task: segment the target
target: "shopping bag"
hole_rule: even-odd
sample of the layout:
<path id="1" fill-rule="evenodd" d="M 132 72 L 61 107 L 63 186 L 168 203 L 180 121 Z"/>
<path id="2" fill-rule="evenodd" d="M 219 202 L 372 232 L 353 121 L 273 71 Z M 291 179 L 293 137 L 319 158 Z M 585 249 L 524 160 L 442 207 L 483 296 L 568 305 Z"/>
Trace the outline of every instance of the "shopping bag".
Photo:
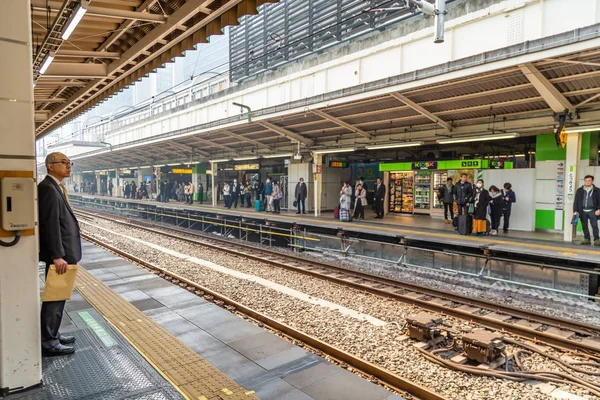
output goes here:
<path id="1" fill-rule="evenodd" d="M 473 214 L 474 212 L 474 206 L 473 204 L 469 204 L 468 209 L 468 214 Z"/>
<path id="2" fill-rule="evenodd" d="M 60 275 L 57 273 L 55 265 L 51 265 L 47 274 L 42 297 L 42 302 L 70 300 L 77 273 L 79 266 L 77 265 L 68 265 L 67 270 L 64 274 Z"/>
<path id="3" fill-rule="evenodd" d="M 571 223 L 572 225 L 577 226 L 579 221 L 579 216 L 578 214 L 574 214 L 572 218 Z"/>

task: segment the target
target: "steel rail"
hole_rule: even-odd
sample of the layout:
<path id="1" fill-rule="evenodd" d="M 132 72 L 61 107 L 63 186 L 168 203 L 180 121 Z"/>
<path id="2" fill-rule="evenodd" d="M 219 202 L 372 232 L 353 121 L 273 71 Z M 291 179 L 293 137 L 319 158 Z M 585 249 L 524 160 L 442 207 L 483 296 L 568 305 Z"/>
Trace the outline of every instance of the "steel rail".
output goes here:
<path id="1" fill-rule="evenodd" d="M 82 238 L 149 269 L 160 273 L 171 278 L 173 284 L 183 283 L 186 287 L 203 292 L 231 307 L 252 319 L 260 322 L 292 339 L 299 340 L 310 347 L 330 356 L 337 361 L 345 363 L 365 374 L 376 378 L 390 387 L 402 392 L 407 392 L 423 400 L 447 400 L 447 398 L 417 383 L 399 376 L 388 370 L 348 353 L 313 336 L 309 335 L 250 308 L 219 293 L 155 265 L 81 232 Z"/>
<path id="2" fill-rule="evenodd" d="M 519 325 L 457 308 L 455 303 L 505 314 L 511 317 L 571 331 L 584 337 L 600 337 L 600 327 L 545 315 L 477 299 L 470 298 L 412 284 L 350 270 L 333 265 L 242 243 L 200 234 L 196 232 L 160 226 L 160 230 L 129 222 L 116 219 L 114 215 L 103 216 L 96 213 L 87 215 L 107 220 L 152 233 L 234 254 L 243 257 L 319 278 L 367 292 L 401 301 L 405 303 L 416 305 L 424 309 L 480 324 L 493 329 L 511 333 L 537 342 L 539 341 L 564 350 L 600 353 L 600 343 L 582 341 L 580 336 L 574 340 L 562 336 L 537 330 L 531 327 Z M 427 296 L 445 300 L 452 303 L 451 307 L 429 301 Z M 184 237 L 180 234 L 193 236 L 219 243 L 218 245 Z M 401 292 L 405 291 L 420 293 L 423 298 L 414 295 L 408 296 Z M 179 235 L 162 231 L 163 229 L 175 232 Z M 249 251 L 240 251 L 241 247 Z"/>

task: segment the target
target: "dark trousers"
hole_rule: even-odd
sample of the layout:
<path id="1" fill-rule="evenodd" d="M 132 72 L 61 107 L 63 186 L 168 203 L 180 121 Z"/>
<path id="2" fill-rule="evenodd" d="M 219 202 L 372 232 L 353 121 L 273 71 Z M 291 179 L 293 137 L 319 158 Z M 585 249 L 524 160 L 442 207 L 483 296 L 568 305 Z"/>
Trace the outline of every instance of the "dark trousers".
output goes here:
<path id="1" fill-rule="evenodd" d="M 251 204 L 252 199 L 252 195 L 249 193 L 248 192 L 245 196 L 246 203 L 246 207 L 251 208 L 252 206 L 252 202 Z"/>
<path id="2" fill-rule="evenodd" d="M 492 230 L 496 230 L 498 229 L 500 224 L 500 220 L 502 216 L 502 210 L 501 208 L 493 207 L 492 205 L 491 210 L 491 228 Z"/>
<path id="3" fill-rule="evenodd" d="M 599 234 L 598 222 L 598 218 L 595 214 L 593 210 L 589 212 L 583 212 L 580 214 L 580 218 L 582 225 L 582 229 L 584 234 L 584 238 L 590 240 L 590 235 L 588 221 L 590 222 L 592 226 L 593 236 L 594 240 L 600 239 Z"/>
<path id="4" fill-rule="evenodd" d="M 375 202 L 375 211 L 377 215 L 377 217 L 381 217 L 381 219 L 384 215 L 384 199 L 377 199 L 376 197 Z"/>
<path id="5" fill-rule="evenodd" d="M 361 201 L 359 200 L 357 200 L 357 202 L 355 206 L 354 218 L 359 218 L 364 219 L 364 206 L 363 206 Z"/>
<path id="6" fill-rule="evenodd" d="M 457 211 L 459 216 L 462 215 L 463 215 L 468 213 L 468 209 L 467 205 L 463 204 L 464 205 L 458 204 L 458 209 Z"/>
<path id="7" fill-rule="evenodd" d="M 231 195 L 224 195 L 224 199 L 225 207 L 230 208 L 231 208 Z"/>
<path id="8" fill-rule="evenodd" d="M 511 209 L 504 209 L 502 210 L 503 220 L 503 229 L 504 231 L 508 231 L 509 227 L 509 222 L 511 213 Z"/>
<path id="9" fill-rule="evenodd" d="M 305 199 L 303 199 L 299 197 L 298 199 L 297 197 L 297 205 L 298 213 L 303 213 L 303 215 L 306 211 L 305 210 Z"/>
<path id="10" fill-rule="evenodd" d="M 274 212 L 276 213 L 280 213 L 280 203 L 281 199 L 274 199 L 273 203 L 274 207 Z"/>
<path id="11" fill-rule="evenodd" d="M 193 194 L 187 194 L 186 197 L 186 203 L 191 204 L 189 205 L 193 204 Z"/>
<path id="12" fill-rule="evenodd" d="M 232 195 L 232 199 L 228 208 L 232 208 L 231 207 L 233 204 L 234 208 L 237 208 L 238 204 L 238 200 L 239 196 L 236 194 Z"/>
<path id="13" fill-rule="evenodd" d="M 447 221 L 448 219 L 452 220 L 454 218 L 453 209 L 453 203 L 444 203 L 444 217 Z"/>
<path id="14" fill-rule="evenodd" d="M 59 339 L 60 335 L 59 330 L 62 320 L 65 301 L 54 301 L 50 302 L 42 302 L 41 311 L 41 334 L 42 348 L 45 350 L 50 350 L 58 346 L 60 343 Z M 47 275 L 52 261 L 46 261 L 46 277 Z"/>
<path id="15" fill-rule="evenodd" d="M 201 191 L 199 192 L 198 193 L 198 199 L 200 204 L 203 204 L 203 192 Z"/>

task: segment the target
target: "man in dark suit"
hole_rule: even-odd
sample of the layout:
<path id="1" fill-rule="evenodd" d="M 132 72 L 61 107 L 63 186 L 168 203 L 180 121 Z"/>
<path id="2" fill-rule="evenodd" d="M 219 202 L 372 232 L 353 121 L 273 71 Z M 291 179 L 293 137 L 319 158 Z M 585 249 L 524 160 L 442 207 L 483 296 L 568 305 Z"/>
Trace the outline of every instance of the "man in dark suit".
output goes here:
<path id="1" fill-rule="evenodd" d="M 52 153 L 47 156 L 45 163 L 48 173 L 46 177 L 38 186 L 38 205 L 40 249 L 40 260 L 46 263 L 46 276 L 51 264 L 55 265 L 58 274 L 65 274 L 68 264 L 76 264 L 80 261 L 82 254 L 79 225 L 69 203 L 66 188 L 62 183 L 63 179 L 71 175 L 71 161 L 62 153 Z M 65 301 L 42 302 L 41 313 L 41 328 L 42 350 L 43 354 L 49 356 L 70 354 L 74 352 L 74 347 L 65 345 L 75 342 L 75 338 L 71 336 L 66 336 L 59 333 Z"/>
<path id="2" fill-rule="evenodd" d="M 382 182 L 381 178 L 377 178 L 375 189 L 374 197 L 375 203 L 375 209 L 377 216 L 375 218 L 382 219 L 384 215 L 384 205 L 386 190 L 385 186 Z"/>

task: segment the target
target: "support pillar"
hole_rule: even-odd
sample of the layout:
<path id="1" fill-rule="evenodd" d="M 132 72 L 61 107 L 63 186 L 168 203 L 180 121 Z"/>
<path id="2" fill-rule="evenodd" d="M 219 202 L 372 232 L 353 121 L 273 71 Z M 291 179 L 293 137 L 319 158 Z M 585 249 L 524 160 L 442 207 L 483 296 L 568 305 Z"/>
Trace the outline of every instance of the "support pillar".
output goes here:
<path id="1" fill-rule="evenodd" d="M 41 350 L 39 317 L 40 307 L 38 264 L 38 235 L 24 233 L 19 243 L 11 247 L 1 248 L 2 262 L 0 262 L 0 395 L 41 384 Z M 0 52 L 5 55 L 0 64 L 0 137 L 0 170 L 9 176 L 16 171 L 21 171 L 35 178 L 36 174 L 35 138 L 32 80 L 30 1 L 8 0 L 2 2 L 2 12 L 0 12 Z M 11 233 L 0 231 L 0 241 L 9 242 L 15 238 Z"/>
<path id="2" fill-rule="evenodd" d="M 313 173 L 314 188 L 313 192 L 314 200 L 314 213 L 315 217 L 319 217 L 321 214 L 322 197 L 323 177 L 323 163 L 322 165 L 323 155 L 321 154 L 316 154 L 315 157 L 313 167 Z"/>
<path id="3" fill-rule="evenodd" d="M 115 186 L 113 191 L 113 195 L 116 197 L 122 198 L 124 194 L 123 191 L 122 186 L 122 182 L 120 178 L 120 169 L 116 167 L 115 172 L 116 176 L 115 181 Z"/>
<path id="4" fill-rule="evenodd" d="M 564 242 L 572 242 L 576 234 L 576 227 L 571 224 L 571 220 L 573 215 L 575 193 L 579 185 L 579 164 L 582 142 L 582 133 L 569 133 L 567 137 L 566 153 L 565 172 L 564 197 Z"/>
<path id="5" fill-rule="evenodd" d="M 217 184 L 218 172 L 217 167 L 218 169 L 218 164 L 213 162 L 211 162 L 212 178 L 212 186 L 211 190 L 212 194 L 212 206 L 215 207 L 217 206 Z"/>

